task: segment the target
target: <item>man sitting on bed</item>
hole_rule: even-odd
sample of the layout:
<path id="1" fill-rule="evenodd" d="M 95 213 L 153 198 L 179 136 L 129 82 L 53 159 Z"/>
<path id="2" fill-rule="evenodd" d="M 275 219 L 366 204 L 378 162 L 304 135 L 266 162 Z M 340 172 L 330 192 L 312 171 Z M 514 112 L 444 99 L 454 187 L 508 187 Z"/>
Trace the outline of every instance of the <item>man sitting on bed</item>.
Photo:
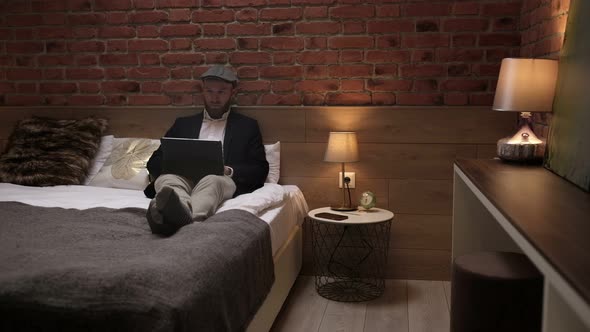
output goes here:
<path id="1" fill-rule="evenodd" d="M 147 220 L 153 233 L 171 235 L 181 227 L 195 221 L 202 221 L 214 214 L 219 205 L 224 201 L 238 195 L 251 192 L 263 185 L 268 173 L 269 168 L 260 131 L 256 120 L 231 111 L 230 105 L 237 90 L 238 79 L 232 69 L 219 65 L 214 65 L 201 76 L 205 110 L 192 116 L 179 118 L 166 133 L 165 137 L 196 138 L 222 141 L 224 154 L 224 175 L 207 175 L 197 183 L 175 174 L 162 174 L 162 149 L 156 150 L 146 164 L 152 181 L 144 191 L 147 197 L 152 198 L 147 213 Z"/>

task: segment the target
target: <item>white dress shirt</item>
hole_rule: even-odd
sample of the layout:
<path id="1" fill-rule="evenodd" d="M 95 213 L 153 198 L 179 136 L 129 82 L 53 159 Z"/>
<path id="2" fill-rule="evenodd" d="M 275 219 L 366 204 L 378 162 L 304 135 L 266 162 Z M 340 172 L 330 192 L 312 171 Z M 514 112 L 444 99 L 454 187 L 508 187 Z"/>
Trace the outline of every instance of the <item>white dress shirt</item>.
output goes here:
<path id="1" fill-rule="evenodd" d="M 199 139 L 216 140 L 221 141 L 223 146 L 225 130 L 228 116 L 230 111 L 224 113 L 221 118 L 217 119 L 212 118 L 206 110 L 204 110 L 203 115 L 203 120 L 202 125 L 200 130 Z"/>
<path id="2" fill-rule="evenodd" d="M 203 115 L 203 120 L 200 131 L 199 135 L 199 139 L 214 140 L 221 141 L 223 147 L 225 132 L 227 121 L 228 116 L 231 110 L 229 110 L 223 114 L 221 118 L 217 119 L 212 118 L 209 114 L 205 108 Z M 225 166 L 227 169 L 230 177 L 233 176 L 233 167 Z"/>

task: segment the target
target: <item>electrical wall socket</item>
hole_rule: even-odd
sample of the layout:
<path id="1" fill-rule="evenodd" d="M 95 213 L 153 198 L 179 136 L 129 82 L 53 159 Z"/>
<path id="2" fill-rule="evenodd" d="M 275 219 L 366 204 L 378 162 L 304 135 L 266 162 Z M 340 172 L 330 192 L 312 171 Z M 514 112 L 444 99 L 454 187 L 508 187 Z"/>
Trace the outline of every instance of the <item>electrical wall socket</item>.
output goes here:
<path id="1" fill-rule="evenodd" d="M 345 172 L 345 176 L 350 178 L 351 180 L 349 183 L 349 188 L 353 189 L 355 186 L 356 182 L 355 181 L 355 172 Z M 340 172 L 338 173 L 339 183 L 339 188 L 341 188 L 343 187 L 342 178 L 342 172 Z"/>

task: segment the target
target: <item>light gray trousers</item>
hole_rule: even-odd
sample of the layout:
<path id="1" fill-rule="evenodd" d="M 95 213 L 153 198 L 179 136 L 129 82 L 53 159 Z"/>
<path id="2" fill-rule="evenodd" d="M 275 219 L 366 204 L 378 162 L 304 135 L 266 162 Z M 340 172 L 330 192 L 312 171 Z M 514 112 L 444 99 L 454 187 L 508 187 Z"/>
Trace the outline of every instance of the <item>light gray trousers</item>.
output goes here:
<path id="1" fill-rule="evenodd" d="M 213 215 L 221 203 L 232 197 L 236 190 L 236 186 L 234 182 L 229 176 L 221 175 L 208 175 L 201 179 L 196 185 L 190 180 L 181 176 L 173 174 L 162 174 L 156 179 L 155 184 L 156 195 L 163 187 L 169 187 L 173 189 L 180 199 L 181 202 L 187 206 L 192 213 L 192 217 L 193 221 L 202 221 Z"/>

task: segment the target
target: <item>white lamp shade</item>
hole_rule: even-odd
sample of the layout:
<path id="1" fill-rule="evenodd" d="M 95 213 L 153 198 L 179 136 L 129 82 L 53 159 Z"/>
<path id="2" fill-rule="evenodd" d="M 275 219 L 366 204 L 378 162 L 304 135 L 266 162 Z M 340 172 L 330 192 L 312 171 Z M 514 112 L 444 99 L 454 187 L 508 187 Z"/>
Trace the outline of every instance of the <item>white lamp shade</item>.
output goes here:
<path id="1" fill-rule="evenodd" d="M 324 161 L 329 162 L 354 162 L 358 161 L 358 146 L 356 132 L 330 132 L 327 148 L 325 154 Z"/>
<path id="2" fill-rule="evenodd" d="M 493 104 L 493 110 L 502 111 L 535 112 L 551 112 L 554 97 L 558 68 L 558 63 L 556 60 L 542 59 L 528 59 L 504 58 L 502 62 Z"/>

